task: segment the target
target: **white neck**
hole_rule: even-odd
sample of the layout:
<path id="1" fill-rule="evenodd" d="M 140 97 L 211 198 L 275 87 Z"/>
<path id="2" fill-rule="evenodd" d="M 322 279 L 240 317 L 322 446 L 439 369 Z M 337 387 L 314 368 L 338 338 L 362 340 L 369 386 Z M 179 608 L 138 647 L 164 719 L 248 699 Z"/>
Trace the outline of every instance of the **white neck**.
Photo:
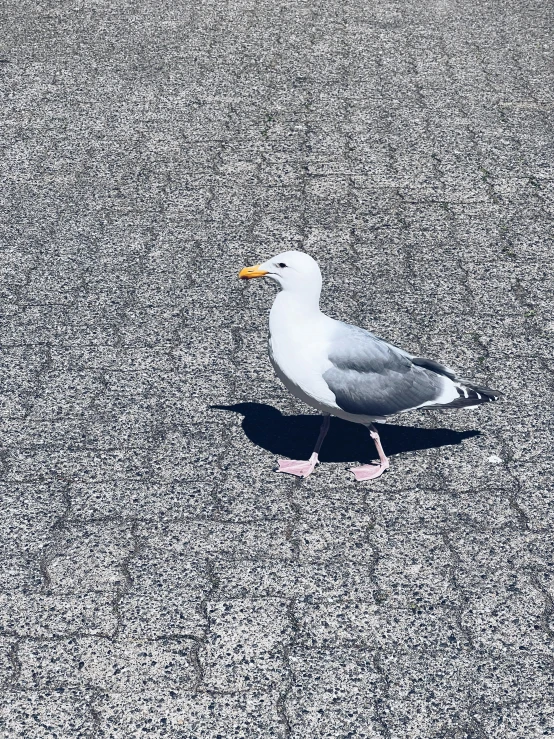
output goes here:
<path id="1" fill-rule="evenodd" d="M 320 289 L 299 292 L 288 290 L 281 290 L 276 297 L 272 307 L 279 306 L 279 310 L 285 310 L 291 313 L 298 312 L 304 315 L 317 314 L 320 312 L 319 304 L 320 294 Z"/>
<path id="2" fill-rule="evenodd" d="M 283 333 L 290 337 L 291 331 L 294 335 L 297 331 L 304 332 L 305 337 L 306 325 L 318 320 L 321 314 L 317 300 L 308 301 L 306 295 L 298 296 L 300 295 L 287 291 L 282 291 L 276 296 L 270 312 L 269 321 L 270 333 L 272 337 L 282 336 Z"/>

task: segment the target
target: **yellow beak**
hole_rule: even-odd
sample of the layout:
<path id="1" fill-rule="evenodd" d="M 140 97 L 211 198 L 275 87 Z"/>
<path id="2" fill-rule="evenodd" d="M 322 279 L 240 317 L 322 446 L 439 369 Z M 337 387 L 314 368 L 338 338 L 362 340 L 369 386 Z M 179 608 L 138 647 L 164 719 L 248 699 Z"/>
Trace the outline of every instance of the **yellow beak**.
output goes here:
<path id="1" fill-rule="evenodd" d="M 239 279 L 250 279 L 264 276 L 269 273 L 266 270 L 260 269 L 260 265 L 254 265 L 256 266 L 247 267 L 243 268 L 239 273 Z"/>

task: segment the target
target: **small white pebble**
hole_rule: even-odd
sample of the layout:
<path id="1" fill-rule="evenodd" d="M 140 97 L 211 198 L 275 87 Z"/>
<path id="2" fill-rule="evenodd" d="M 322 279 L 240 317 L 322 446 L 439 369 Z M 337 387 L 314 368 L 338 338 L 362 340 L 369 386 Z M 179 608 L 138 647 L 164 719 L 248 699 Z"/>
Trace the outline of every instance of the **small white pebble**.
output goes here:
<path id="1" fill-rule="evenodd" d="M 494 464 L 498 464 L 502 463 L 502 459 L 497 455 L 493 455 L 489 456 L 487 461 Z"/>

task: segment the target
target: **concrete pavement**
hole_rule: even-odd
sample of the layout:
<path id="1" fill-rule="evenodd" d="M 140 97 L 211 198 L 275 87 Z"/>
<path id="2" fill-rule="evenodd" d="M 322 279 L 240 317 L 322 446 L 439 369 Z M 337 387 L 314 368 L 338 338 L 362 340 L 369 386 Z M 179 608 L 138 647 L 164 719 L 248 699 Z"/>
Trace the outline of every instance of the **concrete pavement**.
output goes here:
<path id="1" fill-rule="evenodd" d="M 0 63 L 4 93 L 1 244 L 2 304 L 0 635 L 0 737 L 68 739 L 102 737 L 361 739 L 521 739 L 554 735 L 553 670 L 553 337 L 553 7 L 545 1 L 444 1 L 191 2 L 12 2 Z M 307 453 L 317 434 L 318 420 L 278 384 L 266 355 L 267 314 L 274 294 L 271 285 L 238 283 L 237 270 L 288 248 L 306 249 L 320 262 L 325 279 L 323 309 L 505 393 L 504 401 L 474 411 L 412 414 L 381 428 L 385 449 L 393 455 L 391 471 L 373 483 L 355 483 L 347 468 L 372 450 L 361 429 L 335 422 L 319 468 L 305 481 L 273 474 L 276 456 Z"/>

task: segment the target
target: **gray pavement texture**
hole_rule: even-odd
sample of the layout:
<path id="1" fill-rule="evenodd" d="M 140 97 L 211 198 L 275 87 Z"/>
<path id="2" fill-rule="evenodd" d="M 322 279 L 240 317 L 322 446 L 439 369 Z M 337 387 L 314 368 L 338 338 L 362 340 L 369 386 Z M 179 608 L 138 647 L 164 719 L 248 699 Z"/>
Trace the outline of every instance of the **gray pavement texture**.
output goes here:
<path id="1" fill-rule="evenodd" d="M 0 737 L 210 738 L 523 739 L 554 735 L 553 316 L 554 71 L 552 67 L 554 6 L 546 0 L 361 0 L 170 2 L 166 0 L 20 0 L 9 10 L 0 65 L 3 82 L 1 400 Z M 335 422 L 319 468 L 305 481 L 274 474 L 276 456 L 309 453 L 319 421 L 278 384 L 266 356 L 267 315 L 274 292 L 272 285 L 238 283 L 239 268 L 291 247 L 305 249 L 319 260 L 325 277 L 324 308 L 334 316 L 363 326 L 415 353 L 436 358 L 505 393 L 504 401 L 475 411 L 409 415 L 380 428 L 393 468 L 375 483 L 356 483 L 346 467 L 372 454 L 363 428 Z"/>

